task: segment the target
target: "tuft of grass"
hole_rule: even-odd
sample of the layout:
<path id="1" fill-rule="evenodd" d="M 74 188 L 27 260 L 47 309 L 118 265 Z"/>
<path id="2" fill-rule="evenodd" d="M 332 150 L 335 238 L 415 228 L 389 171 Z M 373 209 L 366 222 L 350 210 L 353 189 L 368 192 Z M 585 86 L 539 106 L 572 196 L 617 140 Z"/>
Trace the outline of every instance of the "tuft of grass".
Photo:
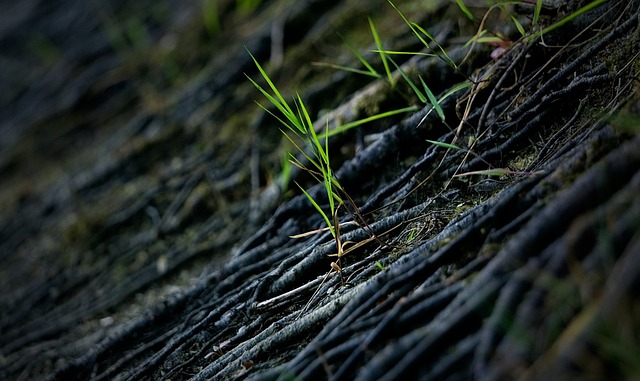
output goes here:
<path id="1" fill-rule="evenodd" d="M 342 188 L 334 177 L 330 164 L 328 138 L 328 134 L 325 133 L 324 146 L 316 132 L 308 112 L 299 94 L 297 94 L 297 104 L 300 117 L 304 116 L 305 126 L 305 135 L 300 134 L 299 137 L 307 140 L 308 145 L 311 146 L 316 160 L 312 160 L 303 150 L 301 151 L 314 166 L 320 171 L 320 176 L 315 178 L 323 184 L 329 203 L 331 216 L 335 219 L 337 208 L 336 203 L 343 204 L 342 200 L 334 190 L 334 186 L 341 191 Z M 297 184 L 311 203 L 323 218 L 332 235 L 337 238 L 337 228 L 329 217 L 312 197 L 305 191 L 303 187 Z M 306 168 L 297 160 L 296 155 L 290 155 L 297 165 L 304 169 Z M 325 130 L 328 133 L 328 121 Z"/>
<path id="2" fill-rule="evenodd" d="M 335 178 L 331 169 L 328 142 L 328 123 L 324 136 L 324 143 L 316 132 L 309 113 L 300 95 L 296 94 L 293 108 L 285 99 L 266 72 L 252 54 L 247 50 L 263 78 L 272 92 L 268 91 L 248 76 L 247 77 L 250 81 L 268 100 L 280 112 L 281 116 L 275 114 L 259 103 L 258 104 L 261 108 L 273 116 L 291 133 L 306 144 L 302 148 L 285 130 L 281 130 L 285 136 L 294 146 L 311 164 L 313 168 L 307 168 L 293 153 L 289 153 L 289 160 L 293 164 L 308 172 L 318 181 L 323 184 L 328 199 L 330 210 L 330 216 L 326 213 L 314 198 L 302 187 L 296 183 L 310 202 L 322 217 L 331 233 L 335 237 L 337 232 L 332 221 L 338 205 L 344 203 L 335 190 L 343 190 Z"/>
<path id="3" fill-rule="evenodd" d="M 426 30 L 415 23 L 408 20 L 404 15 L 390 0 L 391 5 L 399 14 L 412 31 L 430 52 L 412 52 L 388 50 L 384 49 L 376 27 L 372 19 L 368 18 L 371 33 L 377 48 L 371 51 L 378 53 L 385 71 L 384 75 L 380 73 L 351 45 L 341 36 L 345 44 L 367 70 L 363 70 L 339 65 L 323 63 L 314 63 L 317 65 L 369 76 L 376 78 L 385 78 L 389 85 L 394 88 L 396 84 L 389 62 L 394 66 L 400 75 L 407 83 L 422 104 L 432 106 L 428 114 L 435 110 L 439 118 L 444 122 L 445 116 L 440 102 L 457 91 L 470 85 L 470 83 L 465 83 L 449 92 L 438 100 L 422 77 L 419 75 L 420 87 L 415 83 L 389 55 L 420 55 L 440 58 L 456 70 L 458 67 L 445 50 Z M 417 106 L 410 106 L 377 115 L 341 126 L 332 130 L 331 135 L 337 134 L 370 121 L 400 113 L 413 111 L 417 110 Z M 439 52 L 432 49 L 426 39 L 430 40 L 439 48 Z"/>
<path id="4" fill-rule="evenodd" d="M 287 101 L 255 57 L 247 50 L 259 72 L 267 85 L 266 89 L 248 76 L 249 81 L 254 85 L 277 110 L 277 114 L 261 104 L 257 102 L 260 107 L 279 121 L 283 127 L 281 131 L 298 153 L 302 155 L 310 164 L 310 168 L 300 161 L 294 153 L 288 153 L 288 162 L 311 174 L 317 181 L 323 185 L 329 204 L 329 213 L 325 212 L 318 202 L 304 189 L 296 183 L 308 200 L 322 217 L 327 228 L 336 239 L 338 250 L 338 256 L 342 255 L 343 246 L 339 239 L 339 224 L 337 218 L 337 211 L 344 202 L 340 195 L 347 195 L 336 178 L 331 167 L 329 152 L 329 137 L 372 121 L 406 112 L 415 111 L 416 107 L 408 107 L 381 113 L 359 120 L 336 127 L 330 131 L 327 120 L 324 132 L 319 134 L 315 129 L 309 112 L 299 93 L 294 97 L 293 106 Z M 283 164 L 282 171 L 283 186 L 289 183 L 290 177 L 290 167 Z M 303 142 L 303 147 L 299 142 Z"/>

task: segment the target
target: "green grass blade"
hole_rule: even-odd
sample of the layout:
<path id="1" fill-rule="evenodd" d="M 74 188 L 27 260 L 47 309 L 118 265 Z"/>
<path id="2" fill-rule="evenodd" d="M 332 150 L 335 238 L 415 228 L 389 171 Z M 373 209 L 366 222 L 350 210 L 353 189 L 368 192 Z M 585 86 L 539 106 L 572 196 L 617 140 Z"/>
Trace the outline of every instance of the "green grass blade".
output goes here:
<path id="1" fill-rule="evenodd" d="M 470 46 L 471 44 L 476 43 L 477 43 L 479 39 L 483 38 L 488 32 L 486 29 L 483 29 L 475 34 L 472 38 L 467 41 L 464 45 L 465 48 Z"/>
<path id="2" fill-rule="evenodd" d="M 333 175 L 329 161 L 329 150 L 328 137 L 329 126 L 328 119 L 325 128 L 324 138 L 325 140 L 325 155 L 327 159 L 326 165 L 327 167 L 327 172 L 325 177 L 324 177 L 327 194 L 330 200 L 331 214 L 334 215 L 336 210 L 334 202 L 336 200 L 339 204 L 343 204 L 343 201 L 333 190 L 334 187 L 342 191 L 342 187 Z"/>
<path id="3" fill-rule="evenodd" d="M 422 103 L 426 104 L 427 103 L 427 99 L 425 95 L 418 88 L 414 83 L 402 69 L 393 60 L 389 58 L 389 59 L 397 69 L 401 75 L 409 85 Z"/>
<path id="4" fill-rule="evenodd" d="M 282 106 L 287 109 L 288 113 L 292 115 L 295 115 L 282 95 L 278 90 L 262 67 L 247 48 L 247 51 L 251 57 L 254 62 L 260 73 L 276 96 Z"/>
<path id="5" fill-rule="evenodd" d="M 417 56 L 438 57 L 436 54 L 432 53 L 421 52 L 409 51 L 398 51 L 388 50 L 372 49 L 371 52 L 380 53 L 382 52 L 388 55 L 406 55 Z"/>
<path id="6" fill-rule="evenodd" d="M 424 81 L 421 76 L 419 78 L 422 84 L 429 101 L 441 120 L 445 122 L 445 116 L 443 111 L 438 101 L 435 96 L 429 88 Z"/>
<path id="7" fill-rule="evenodd" d="M 420 33 L 424 34 L 427 38 L 435 43 L 444 56 L 440 58 L 447 62 L 453 68 L 457 70 L 458 69 L 457 65 L 451 58 L 443 47 L 436 41 L 434 37 L 423 28 L 416 23 L 409 21 L 403 13 L 395 6 L 391 0 L 388 0 L 389 4 L 393 7 L 403 20 L 409 27 L 412 32 L 421 42 L 427 49 L 433 51 L 429 45 L 429 43 L 424 39 Z"/>
<path id="8" fill-rule="evenodd" d="M 457 151 L 462 150 L 464 149 L 460 147 L 453 144 L 436 141 L 427 139 L 426 141 L 437 146 L 444 148 L 456 150 Z"/>
<path id="9" fill-rule="evenodd" d="M 329 129 L 328 123 L 328 119 L 327 119 L 325 127 L 324 142 L 325 140 L 324 149 L 324 157 L 326 158 L 327 176 L 325 176 L 325 179 L 328 179 L 329 183 L 329 192 L 331 189 L 331 181 L 333 177 L 331 170 L 329 159 L 329 150 L 328 137 L 327 133 Z M 318 138 L 317 135 L 316 138 Z M 332 198 L 334 197 L 329 197 Z M 333 212 L 333 207 L 332 210 Z"/>
<path id="10" fill-rule="evenodd" d="M 317 171 L 307 168 L 294 154 L 287 152 L 290 159 L 283 162 L 280 179 L 284 187 L 290 182 L 290 163 L 311 174 L 313 178 L 324 186 L 328 199 L 332 218 L 335 218 L 336 210 L 336 201 L 342 204 L 342 199 L 334 191 L 334 187 L 341 189 L 337 181 L 333 176 L 329 161 L 328 134 L 328 120 L 325 128 L 324 139 L 324 145 L 315 131 L 311 117 L 299 93 L 293 99 L 297 113 L 292 109 L 253 55 L 247 50 L 259 71 L 272 91 L 273 95 L 255 81 L 247 76 L 250 81 L 282 114 L 284 118 L 278 116 L 257 102 L 260 107 L 274 117 L 297 137 L 306 143 L 306 148 L 301 148 L 291 135 L 282 129 L 280 130 L 290 142 L 308 161 Z M 331 220 L 309 193 L 296 183 L 314 207 L 322 216 L 333 236 L 337 235 Z"/>
<path id="11" fill-rule="evenodd" d="M 543 3 L 543 0 L 537 0 L 536 2 L 534 14 L 532 22 L 533 25 L 537 25 L 539 20 L 542 7 Z"/>
<path id="12" fill-rule="evenodd" d="M 438 99 L 438 104 L 442 103 L 443 101 L 452 95 L 461 90 L 471 86 L 471 82 L 467 81 L 460 83 L 457 85 L 448 90 L 445 94 Z M 434 109 L 432 107 L 425 115 L 418 124 L 419 127 L 426 119 Z"/>
<path id="13" fill-rule="evenodd" d="M 306 127 L 302 121 L 294 112 L 262 67 L 251 53 L 247 50 L 249 53 L 259 71 L 276 97 L 273 96 L 255 81 L 247 76 L 247 77 L 256 88 L 282 113 L 299 132 L 303 134 L 306 133 Z M 289 124 L 283 123 L 288 127 L 293 130 Z M 280 121 L 283 121 L 279 118 Z"/>
<path id="14" fill-rule="evenodd" d="M 474 16 L 473 15 L 463 2 L 462 0 L 456 0 L 456 3 L 460 9 L 465 15 L 468 18 L 473 21 L 474 20 Z"/>
<path id="15" fill-rule="evenodd" d="M 336 135 L 343 133 L 351 129 L 359 126 L 366 123 L 380 119 L 403 113 L 415 111 L 419 109 L 417 106 L 410 106 L 404 108 L 393 110 L 378 114 L 339 126 L 327 132 L 326 135 L 330 137 Z"/>
<path id="16" fill-rule="evenodd" d="M 304 126 L 295 114 L 284 98 L 255 58 L 249 53 L 256 66 L 267 83 L 274 93 L 275 97 L 272 95 L 255 81 L 247 75 L 245 75 L 249 80 L 267 99 L 270 103 L 274 105 L 293 126 L 301 132 L 304 133 Z M 288 123 L 283 123 L 289 128 L 293 130 Z M 278 120 L 282 122 L 282 119 L 278 118 Z M 261 107 L 266 110 L 262 105 Z"/>
<path id="17" fill-rule="evenodd" d="M 256 100 L 256 103 L 259 107 L 272 116 L 277 120 L 283 125 L 293 132 L 297 134 L 297 127 L 295 130 L 291 125 L 281 118 L 258 102 Z"/>
<path id="18" fill-rule="evenodd" d="M 318 158 L 320 169 L 323 175 L 325 174 L 325 166 L 328 162 L 328 156 L 325 155 L 325 151 L 317 135 L 312 122 L 309 114 L 299 94 L 297 94 L 296 102 L 296 106 L 299 108 L 300 118 L 306 126 L 306 134 L 307 142 L 310 144 L 315 156 Z"/>
<path id="19" fill-rule="evenodd" d="M 496 169 L 492 169 L 473 171 L 468 172 L 455 175 L 453 176 L 455 177 L 459 177 L 475 175 L 498 176 L 502 176 L 512 174 L 515 172 L 505 168 L 498 168 Z"/>
<path id="20" fill-rule="evenodd" d="M 429 33 L 426 30 L 416 23 L 412 22 L 413 26 L 422 33 L 434 43 L 435 43 L 438 48 L 441 52 L 443 54 L 444 58 L 440 58 L 442 59 L 449 62 L 449 65 L 455 69 L 457 69 L 457 65 L 442 46 L 438 43 L 436 39 Z M 431 49 L 427 43 L 426 45 L 427 48 Z"/>
<path id="21" fill-rule="evenodd" d="M 469 44 L 474 42 L 479 43 L 495 43 L 499 44 L 504 42 L 504 40 L 498 37 L 494 36 L 487 36 L 485 37 L 480 37 L 472 39 L 467 42 Z"/>
<path id="22" fill-rule="evenodd" d="M 344 204 L 344 203 L 343 199 L 336 193 L 334 192 L 332 193 L 334 200 L 335 200 L 340 204 Z M 335 178 L 332 178 L 332 187 L 334 187 L 340 190 L 342 190 L 341 186 Z"/>
<path id="23" fill-rule="evenodd" d="M 300 109 L 301 117 L 307 123 L 308 137 L 308 141 L 312 144 L 315 155 L 318 160 L 316 166 L 321 173 L 323 185 L 329 201 L 330 209 L 332 216 L 335 210 L 335 202 L 336 198 L 333 191 L 333 177 L 330 165 L 328 141 L 328 136 L 326 133 L 328 130 L 328 121 L 324 136 L 325 142 L 324 147 L 313 126 L 310 117 L 302 100 L 299 94 L 297 94 L 297 105 Z"/>
<path id="24" fill-rule="evenodd" d="M 347 41 L 343 38 L 344 43 L 349 49 L 358 59 L 367 70 L 373 75 L 378 76 L 376 77 L 381 77 L 381 76 L 373 67 L 364 57 L 364 56 Z"/>
<path id="25" fill-rule="evenodd" d="M 469 81 L 465 81 L 458 84 L 447 91 L 438 101 L 440 103 L 450 96 L 459 91 L 468 87 L 472 86 L 472 83 Z"/>
<path id="26" fill-rule="evenodd" d="M 391 0 L 387 0 L 390 4 L 396 11 L 401 17 L 411 30 L 423 44 L 424 45 L 428 47 L 428 43 L 418 34 L 412 24 L 399 9 L 395 6 Z"/>
<path id="27" fill-rule="evenodd" d="M 324 177 L 324 182 L 325 191 L 328 197 L 330 208 L 331 215 L 333 216 L 335 212 L 336 207 L 335 206 L 335 200 L 333 191 L 332 186 L 332 178 L 330 177 Z M 332 176 L 330 169 L 329 170 L 327 174 L 328 176 Z"/>
<path id="28" fill-rule="evenodd" d="M 378 78 L 382 77 L 381 76 L 358 51 L 358 50 L 353 47 L 342 35 L 338 34 L 343 41 L 343 42 L 348 48 L 358 59 L 369 72 L 371 76 Z"/>
<path id="29" fill-rule="evenodd" d="M 319 62 L 315 62 L 311 64 L 315 66 L 325 67 L 337 70 L 345 71 L 368 76 L 380 79 L 381 75 L 376 72 L 372 73 L 371 71 L 367 71 L 346 66 L 338 65 L 329 63 Z"/>
<path id="30" fill-rule="evenodd" d="M 414 30 L 414 33 L 419 34 L 415 32 L 415 30 L 419 31 L 431 41 L 437 44 L 437 42 L 433 36 L 427 31 L 418 24 L 414 22 L 410 22 L 411 26 L 412 26 L 412 30 Z"/>
<path id="31" fill-rule="evenodd" d="M 372 35 L 373 35 L 375 43 L 379 51 L 379 54 L 385 70 L 390 85 L 394 88 L 394 83 L 390 68 L 388 63 L 386 54 L 383 49 L 382 44 L 374 24 L 371 18 L 368 18 L 369 22 Z"/>
<path id="32" fill-rule="evenodd" d="M 295 118 L 295 114 L 289 114 L 289 108 L 284 106 L 281 102 L 270 94 L 262 87 L 256 82 L 248 76 L 247 77 L 249 80 L 265 97 L 272 104 L 290 121 Z M 266 107 L 260 106 L 264 109 Z"/>
<path id="33" fill-rule="evenodd" d="M 285 133 L 284 135 L 299 152 L 310 162 L 312 166 L 321 171 L 321 167 L 319 163 L 313 158 L 302 148 L 287 134 Z M 300 168 L 305 168 L 305 167 L 294 155 L 290 155 L 296 163 Z"/>
<path id="34" fill-rule="evenodd" d="M 329 228 L 331 233 L 335 238 L 335 232 L 332 224 L 330 220 L 327 215 L 312 197 L 306 191 L 302 186 L 296 182 L 296 184 L 314 207 L 321 215 L 325 221 L 326 224 Z"/>
<path id="35" fill-rule="evenodd" d="M 510 17 L 512 21 L 516 27 L 519 33 L 524 37 L 526 34 L 526 32 L 522 24 L 518 21 L 516 17 L 511 14 L 509 14 Z"/>

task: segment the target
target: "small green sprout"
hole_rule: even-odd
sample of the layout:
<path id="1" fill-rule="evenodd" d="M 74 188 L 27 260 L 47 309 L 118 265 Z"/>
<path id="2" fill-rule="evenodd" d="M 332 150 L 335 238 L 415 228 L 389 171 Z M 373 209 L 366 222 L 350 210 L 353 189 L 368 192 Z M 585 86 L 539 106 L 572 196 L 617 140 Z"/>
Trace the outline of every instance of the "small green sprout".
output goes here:
<path id="1" fill-rule="evenodd" d="M 248 51 L 260 73 L 270 89 L 271 93 L 247 76 L 251 82 L 267 99 L 280 112 L 281 116 L 276 115 L 258 102 L 260 107 L 275 117 L 286 129 L 281 131 L 294 146 L 312 165 L 312 169 L 305 167 L 294 154 L 290 154 L 290 161 L 295 165 L 308 172 L 323 185 L 329 202 L 330 210 L 329 216 L 325 212 L 311 195 L 298 184 L 303 193 L 322 217 L 333 236 L 337 236 L 332 220 L 337 210 L 336 202 L 342 204 L 342 200 L 334 190 L 342 190 L 338 182 L 333 175 L 330 163 L 328 141 L 328 123 L 324 136 L 324 143 L 317 134 L 309 113 L 300 95 L 296 94 L 294 101 L 294 107 L 290 106 L 268 75 L 252 54 Z M 286 130 L 305 142 L 305 148 L 299 146 Z"/>

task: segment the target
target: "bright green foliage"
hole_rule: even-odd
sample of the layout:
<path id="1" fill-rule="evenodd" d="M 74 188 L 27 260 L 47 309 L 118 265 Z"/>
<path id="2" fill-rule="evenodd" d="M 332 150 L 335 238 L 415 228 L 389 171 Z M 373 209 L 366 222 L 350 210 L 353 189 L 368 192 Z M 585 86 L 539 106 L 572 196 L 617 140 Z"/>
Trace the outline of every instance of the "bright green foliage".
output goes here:
<path id="1" fill-rule="evenodd" d="M 334 186 L 340 190 L 340 185 L 334 177 L 330 165 L 328 141 L 328 122 L 325 131 L 324 146 L 321 142 L 315 130 L 309 115 L 299 94 L 297 94 L 297 103 L 299 115 L 304 117 L 306 128 L 306 134 L 299 137 L 306 138 L 308 145 L 310 145 L 317 161 L 314 161 L 302 151 L 309 161 L 320 171 L 321 179 L 317 179 L 324 185 L 330 207 L 331 216 L 334 216 L 336 212 L 336 200 L 339 204 L 343 203 L 342 199 L 334 192 Z M 331 232 L 335 238 L 336 233 L 330 218 L 307 192 L 298 184 L 298 185 L 308 199 L 322 216 Z M 290 156 L 301 165 L 294 155 Z"/>
<path id="2" fill-rule="evenodd" d="M 329 136 L 333 136 L 341 133 L 369 122 L 399 114 L 409 112 L 417 111 L 419 107 L 413 106 L 403 108 L 389 111 L 378 114 L 365 118 L 341 125 L 321 135 L 321 137 Z"/>
<path id="3" fill-rule="evenodd" d="M 325 213 L 318 203 L 298 184 L 302 191 L 314 207 L 322 216 L 327 226 L 334 236 L 336 235 L 334 224 L 332 218 L 343 201 L 339 195 L 343 190 L 333 174 L 330 163 L 328 144 L 329 137 L 370 122 L 398 114 L 418 110 L 414 106 L 388 111 L 342 125 L 330 130 L 327 122 L 324 132 L 320 134 L 316 132 L 310 115 L 300 95 L 296 94 L 294 98 L 294 108 L 289 104 L 254 56 L 248 51 L 261 75 L 267 84 L 267 90 L 249 77 L 250 82 L 258 89 L 277 110 L 279 114 L 274 113 L 259 103 L 260 107 L 279 121 L 286 129 L 282 130 L 283 134 L 303 157 L 311 164 L 311 168 L 307 168 L 294 154 L 289 153 L 289 162 L 308 172 L 319 182 L 323 184 L 329 203 L 330 214 Z M 354 48 L 350 48 L 369 70 L 369 75 L 374 74 L 378 77 L 381 77 Z M 290 168 L 283 165 L 282 179 L 288 183 L 288 175 Z M 381 48 L 380 42 L 372 22 L 371 23 L 372 32 L 376 35 L 377 46 Z M 429 92 L 428 98 L 436 100 L 433 94 Z M 298 138 L 294 139 L 288 134 L 287 130 Z M 297 141 L 303 141 L 305 146 L 301 147 Z M 392 73 L 386 69 L 389 78 Z M 386 54 L 381 49 L 381 55 Z"/>
<path id="4" fill-rule="evenodd" d="M 275 115 L 259 104 L 260 107 L 271 114 L 290 130 L 297 134 L 301 133 L 306 135 L 306 128 L 301 120 L 289 105 L 262 67 L 251 53 L 247 50 L 254 62 L 260 73 L 267 83 L 269 87 L 273 92 L 274 95 L 272 95 L 251 78 L 247 76 L 247 77 L 252 83 L 267 99 L 271 103 L 280 111 L 287 121 L 286 121 Z"/>
<path id="5" fill-rule="evenodd" d="M 260 73 L 270 89 L 271 93 L 265 89 L 252 79 L 248 77 L 251 82 L 267 99 L 279 111 L 282 116 L 276 115 L 260 104 L 258 105 L 272 115 L 292 133 L 306 144 L 306 148 L 300 147 L 296 141 L 284 131 L 283 133 L 300 153 L 311 163 L 313 169 L 307 168 L 294 154 L 290 154 L 290 159 L 294 164 L 308 172 L 324 186 L 330 206 L 330 215 L 327 215 L 317 202 L 298 184 L 302 191 L 314 207 L 322 216 L 332 235 L 336 234 L 332 220 L 337 208 L 336 203 L 343 204 L 342 200 L 334 190 L 341 190 L 341 187 L 333 175 L 330 163 L 328 143 L 328 123 L 324 135 L 324 143 L 317 134 L 309 113 L 300 95 L 296 94 L 294 101 L 295 111 L 285 99 L 254 56 L 249 53 Z"/>

